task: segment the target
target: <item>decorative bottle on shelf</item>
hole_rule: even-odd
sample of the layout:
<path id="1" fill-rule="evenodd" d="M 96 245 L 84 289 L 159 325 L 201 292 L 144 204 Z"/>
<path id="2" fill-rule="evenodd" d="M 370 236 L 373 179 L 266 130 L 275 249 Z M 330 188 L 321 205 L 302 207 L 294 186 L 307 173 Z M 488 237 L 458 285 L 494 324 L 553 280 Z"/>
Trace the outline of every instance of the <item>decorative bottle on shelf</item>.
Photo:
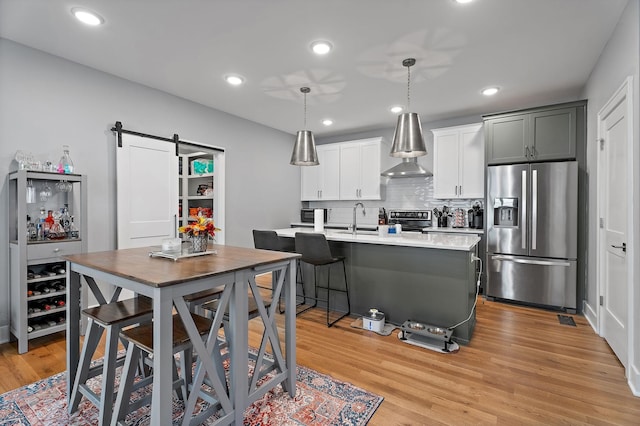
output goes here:
<path id="1" fill-rule="evenodd" d="M 70 224 L 71 222 L 67 204 L 65 204 L 61 211 L 60 223 L 65 233 L 67 238 L 70 238 Z"/>
<path id="2" fill-rule="evenodd" d="M 71 174 L 74 172 L 74 166 L 69 153 L 69 149 L 68 145 L 63 145 L 63 155 L 60 160 L 58 166 L 58 173 Z"/>
<path id="3" fill-rule="evenodd" d="M 75 224 L 74 221 L 74 216 L 71 216 L 71 221 L 69 226 L 70 230 L 69 233 L 69 237 L 72 239 L 78 239 L 79 237 L 79 230 Z"/>

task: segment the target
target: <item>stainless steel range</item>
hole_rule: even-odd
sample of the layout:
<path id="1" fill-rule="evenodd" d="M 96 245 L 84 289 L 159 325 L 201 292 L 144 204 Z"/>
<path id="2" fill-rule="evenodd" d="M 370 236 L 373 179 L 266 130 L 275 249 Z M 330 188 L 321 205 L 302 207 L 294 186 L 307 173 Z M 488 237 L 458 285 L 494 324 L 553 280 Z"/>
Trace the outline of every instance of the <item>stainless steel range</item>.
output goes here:
<path id="1" fill-rule="evenodd" d="M 430 227 L 432 226 L 432 211 L 428 210 L 389 210 L 389 225 L 402 224 L 402 231 L 408 231 L 421 232 L 423 228 Z"/>

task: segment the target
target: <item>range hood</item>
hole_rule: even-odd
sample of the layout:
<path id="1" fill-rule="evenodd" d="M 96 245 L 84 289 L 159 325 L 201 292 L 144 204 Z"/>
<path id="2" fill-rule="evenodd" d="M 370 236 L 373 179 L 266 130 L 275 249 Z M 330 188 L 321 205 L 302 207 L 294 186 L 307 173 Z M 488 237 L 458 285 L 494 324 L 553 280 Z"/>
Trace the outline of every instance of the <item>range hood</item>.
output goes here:
<path id="1" fill-rule="evenodd" d="M 417 157 L 412 157 L 410 158 L 403 158 L 401 163 L 381 173 L 381 176 L 392 178 L 399 178 L 422 177 L 432 176 L 432 173 L 423 168 L 417 161 Z"/>

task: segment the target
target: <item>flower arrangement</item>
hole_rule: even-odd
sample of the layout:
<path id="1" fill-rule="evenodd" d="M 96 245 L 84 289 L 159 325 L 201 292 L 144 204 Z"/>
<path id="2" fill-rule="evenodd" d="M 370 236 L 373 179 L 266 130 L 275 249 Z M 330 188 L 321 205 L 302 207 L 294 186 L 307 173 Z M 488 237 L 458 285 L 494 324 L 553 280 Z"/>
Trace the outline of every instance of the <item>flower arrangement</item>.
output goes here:
<path id="1" fill-rule="evenodd" d="M 215 227 L 213 220 L 204 216 L 198 215 L 197 221 L 189 223 L 188 225 L 182 226 L 178 228 L 178 231 L 188 236 L 188 237 L 207 236 L 215 237 L 215 232 L 222 229 Z"/>

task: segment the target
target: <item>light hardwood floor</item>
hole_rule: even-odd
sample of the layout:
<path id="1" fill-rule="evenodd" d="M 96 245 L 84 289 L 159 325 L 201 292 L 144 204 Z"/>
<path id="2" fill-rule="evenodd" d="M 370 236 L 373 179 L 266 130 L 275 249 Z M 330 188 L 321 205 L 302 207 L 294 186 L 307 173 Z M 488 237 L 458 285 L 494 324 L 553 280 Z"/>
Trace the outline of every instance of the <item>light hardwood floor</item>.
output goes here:
<path id="1" fill-rule="evenodd" d="M 323 310 L 312 310 L 297 316 L 297 355 L 298 363 L 383 396 L 384 400 L 370 421 L 369 425 L 414 425 L 539 424 L 550 425 L 607 424 L 640 425 L 640 399 L 633 396 L 626 382 L 623 369 L 605 342 L 597 336 L 582 316 L 573 316 L 578 327 L 560 325 L 555 312 L 480 300 L 477 309 L 477 325 L 470 344 L 451 354 L 441 354 L 400 342 L 395 334 L 384 336 L 351 327 L 352 318 L 345 318 L 331 328 L 326 328 Z M 31 341 L 28 354 L 18 355 L 15 342 L 0 345 L 0 393 L 61 371 L 65 369 L 65 352 L 64 333 Z M 250 335 L 250 344 L 257 346 L 260 326 L 252 320 Z"/>

